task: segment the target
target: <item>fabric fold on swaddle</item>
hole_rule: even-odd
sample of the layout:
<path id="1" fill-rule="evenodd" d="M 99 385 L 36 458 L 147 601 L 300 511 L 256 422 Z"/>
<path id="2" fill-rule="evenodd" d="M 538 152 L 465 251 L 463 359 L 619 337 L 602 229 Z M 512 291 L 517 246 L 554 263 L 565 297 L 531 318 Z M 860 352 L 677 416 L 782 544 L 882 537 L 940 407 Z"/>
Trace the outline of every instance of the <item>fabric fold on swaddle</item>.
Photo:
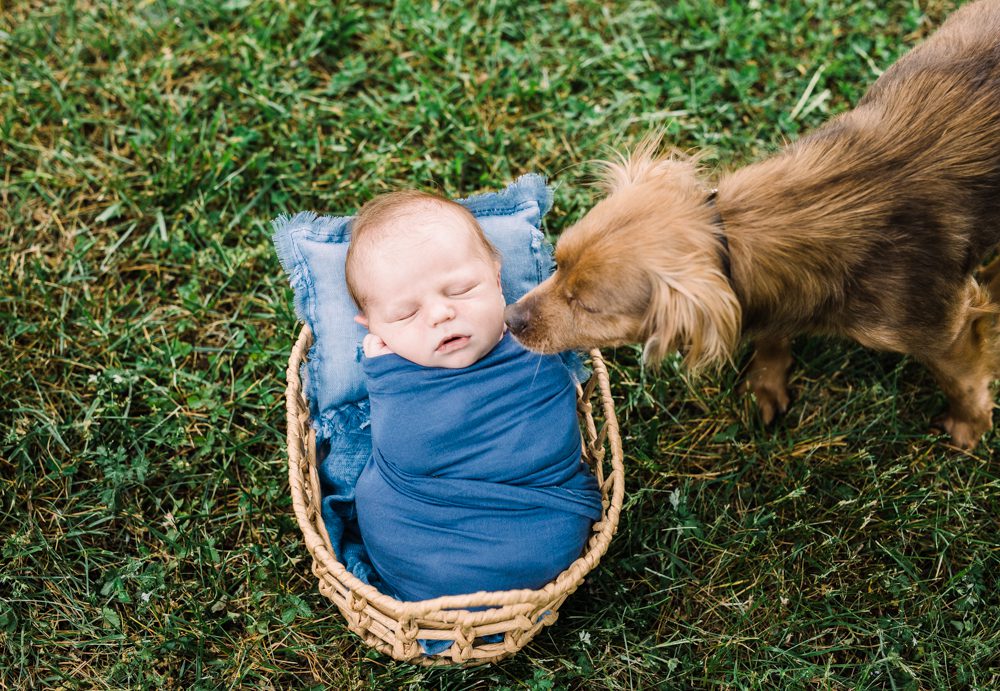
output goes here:
<path id="1" fill-rule="evenodd" d="M 575 384 L 559 357 L 530 353 L 506 333 L 498 345 L 477 363 L 463 369 L 423 368 L 393 354 L 363 359 L 370 399 L 373 452 L 355 487 L 358 519 L 366 550 L 386 589 L 402 600 L 418 600 L 449 594 L 542 587 L 578 557 L 589 536 L 591 523 L 601 517 L 601 497 L 595 480 L 581 459 Z"/>

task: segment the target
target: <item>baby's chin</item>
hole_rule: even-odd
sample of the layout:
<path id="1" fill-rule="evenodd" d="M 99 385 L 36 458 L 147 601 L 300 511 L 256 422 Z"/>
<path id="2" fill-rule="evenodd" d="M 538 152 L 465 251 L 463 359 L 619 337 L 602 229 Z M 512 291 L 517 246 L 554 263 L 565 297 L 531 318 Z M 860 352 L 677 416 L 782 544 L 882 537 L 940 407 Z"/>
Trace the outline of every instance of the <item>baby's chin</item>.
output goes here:
<path id="1" fill-rule="evenodd" d="M 478 353 L 471 350 L 467 352 L 459 351 L 435 358 L 435 362 L 431 363 L 430 366 L 451 369 L 459 369 L 467 367 L 473 364 L 482 358 L 486 353 Z"/>

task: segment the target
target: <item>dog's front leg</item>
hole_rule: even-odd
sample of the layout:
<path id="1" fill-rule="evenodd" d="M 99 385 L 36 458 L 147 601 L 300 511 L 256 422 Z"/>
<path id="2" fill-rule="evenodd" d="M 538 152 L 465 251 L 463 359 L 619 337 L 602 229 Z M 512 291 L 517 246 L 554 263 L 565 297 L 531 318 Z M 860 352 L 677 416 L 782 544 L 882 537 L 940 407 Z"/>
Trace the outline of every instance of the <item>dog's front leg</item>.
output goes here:
<path id="1" fill-rule="evenodd" d="M 766 337 L 755 341 L 755 350 L 742 389 L 754 394 L 764 425 L 770 424 L 777 415 L 785 413 L 790 402 L 787 385 L 787 373 L 792 362 L 790 337 Z"/>
<path id="2" fill-rule="evenodd" d="M 990 304 L 983 291 L 973 283 L 967 292 L 969 296 L 960 318 L 962 325 L 955 340 L 935 354 L 922 353 L 920 358 L 928 365 L 949 400 L 949 411 L 937 422 L 950 434 L 955 445 L 964 449 L 972 449 L 992 426 L 993 398 L 990 385 L 997 372 L 998 364 L 998 325 L 996 306 Z"/>

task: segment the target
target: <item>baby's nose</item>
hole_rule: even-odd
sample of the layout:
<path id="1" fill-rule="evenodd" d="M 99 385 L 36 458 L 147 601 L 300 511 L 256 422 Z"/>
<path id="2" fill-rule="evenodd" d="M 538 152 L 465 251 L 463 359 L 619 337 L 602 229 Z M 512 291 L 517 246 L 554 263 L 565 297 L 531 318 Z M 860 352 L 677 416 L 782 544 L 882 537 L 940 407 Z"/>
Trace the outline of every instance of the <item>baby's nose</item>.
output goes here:
<path id="1" fill-rule="evenodd" d="M 431 312 L 432 323 L 435 325 L 454 319 L 455 313 L 454 307 L 449 303 L 443 300 L 435 305 Z"/>

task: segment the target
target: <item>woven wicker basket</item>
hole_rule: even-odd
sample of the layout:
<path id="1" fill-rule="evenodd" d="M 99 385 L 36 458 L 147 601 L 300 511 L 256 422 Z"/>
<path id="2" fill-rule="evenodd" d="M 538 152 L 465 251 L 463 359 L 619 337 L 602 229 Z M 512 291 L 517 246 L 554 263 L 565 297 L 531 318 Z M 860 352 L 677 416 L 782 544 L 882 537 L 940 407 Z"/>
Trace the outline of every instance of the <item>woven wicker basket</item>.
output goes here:
<path id="1" fill-rule="evenodd" d="M 333 552 L 320 512 L 320 488 L 316 464 L 315 432 L 311 429 L 308 403 L 302 391 L 299 370 L 313 340 L 308 326 L 304 326 L 292 351 L 287 370 L 287 435 L 291 494 L 295 514 L 313 560 L 313 572 L 318 579 L 320 592 L 334 602 L 346 618 L 349 628 L 375 649 L 396 659 L 429 666 L 453 664 L 473 665 L 496 661 L 513 654 L 530 641 L 541 628 L 556 621 L 559 605 L 576 589 L 604 555 L 616 529 L 623 500 L 624 475 L 621 440 L 611 396 L 607 369 L 598 349 L 591 351 L 592 375 L 585 388 L 578 387 L 578 411 L 583 431 L 583 457 L 592 467 L 602 492 L 603 516 L 594 526 L 584 553 L 552 581 L 539 590 L 488 592 L 443 597 L 417 602 L 401 602 L 364 583 L 348 572 Z M 453 641 L 450 647 L 435 656 L 424 655 L 417 639 Z M 599 398 L 600 429 L 594 418 L 591 399 Z M 502 633 L 502 641 L 485 643 L 481 638 Z M 486 605 L 490 609 L 468 611 Z"/>

